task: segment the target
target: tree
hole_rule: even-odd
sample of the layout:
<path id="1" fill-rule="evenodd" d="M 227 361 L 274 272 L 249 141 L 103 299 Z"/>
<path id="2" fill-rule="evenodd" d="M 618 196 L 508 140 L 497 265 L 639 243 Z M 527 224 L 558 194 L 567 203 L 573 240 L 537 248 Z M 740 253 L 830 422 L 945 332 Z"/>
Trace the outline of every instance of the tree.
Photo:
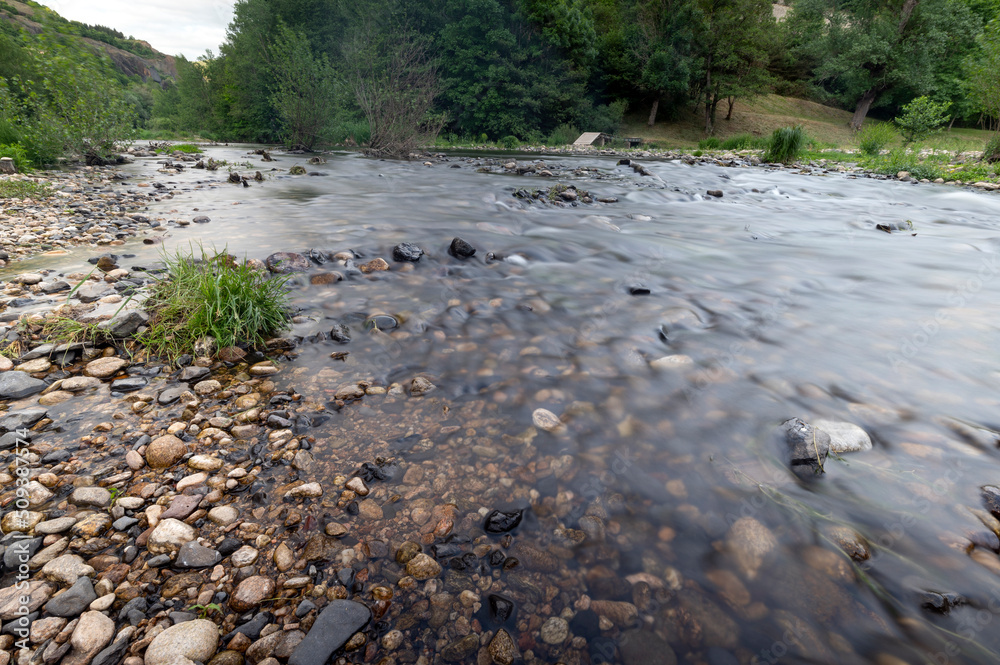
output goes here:
<path id="1" fill-rule="evenodd" d="M 991 21 L 977 40 L 978 49 L 966 59 L 967 85 L 968 94 L 977 111 L 982 114 L 983 124 L 994 131 L 1000 131 L 1000 68 L 1000 17 Z"/>
<path id="2" fill-rule="evenodd" d="M 740 97 L 751 97 L 761 94 L 770 88 L 772 79 L 767 70 L 769 62 L 768 44 L 776 33 L 776 25 L 769 0 L 701 0 L 701 13 L 703 20 L 701 45 L 703 78 L 701 83 L 704 102 L 704 126 L 706 134 L 713 134 L 715 126 L 717 106 L 722 99 L 730 99 L 727 120 L 731 116 L 733 101 Z"/>
<path id="3" fill-rule="evenodd" d="M 442 124 L 429 116 L 439 88 L 436 64 L 427 57 L 423 39 L 405 26 L 394 25 L 390 17 L 373 13 L 359 14 L 353 37 L 344 47 L 344 67 L 347 84 L 352 91 L 356 102 L 369 123 L 370 137 L 366 151 L 371 155 L 405 157 L 420 143 L 435 138 Z"/>
<path id="4" fill-rule="evenodd" d="M 303 33 L 294 31 L 282 22 L 275 37 L 271 56 L 273 80 L 271 103 L 276 110 L 281 122 L 282 134 L 286 144 L 310 150 L 324 137 L 339 104 L 339 81 L 328 59 L 323 55 L 314 55 L 308 40 Z"/>
<path id="5" fill-rule="evenodd" d="M 651 96 L 652 100 L 647 124 L 651 127 L 655 124 L 661 102 L 666 98 L 672 105 L 686 99 L 695 81 L 701 74 L 701 65 L 696 50 L 696 41 L 702 36 L 702 18 L 700 9 L 694 0 L 646 0 L 635 5 L 630 16 L 632 28 L 626 29 L 624 40 L 628 55 L 619 62 L 622 77 Z"/>
<path id="6" fill-rule="evenodd" d="M 859 0 L 845 4 L 838 0 L 797 0 L 791 19 L 797 31 L 798 53 L 814 62 L 813 79 L 843 103 L 855 107 L 850 127 L 859 129 L 870 109 L 890 92 L 905 89 L 913 96 L 933 92 L 937 75 L 945 65 L 953 36 L 976 34 L 976 21 L 968 6 L 957 0 Z"/>

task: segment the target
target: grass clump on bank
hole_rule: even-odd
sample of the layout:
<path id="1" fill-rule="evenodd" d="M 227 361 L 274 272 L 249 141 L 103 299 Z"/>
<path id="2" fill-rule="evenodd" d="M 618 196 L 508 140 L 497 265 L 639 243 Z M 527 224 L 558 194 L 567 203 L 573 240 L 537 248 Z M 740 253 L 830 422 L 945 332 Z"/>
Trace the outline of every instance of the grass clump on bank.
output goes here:
<path id="1" fill-rule="evenodd" d="M 897 133 L 890 123 L 867 123 L 857 135 L 859 149 L 864 155 L 871 156 L 876 156 L 897 138 Z"/>
<path id="2" fill-rule="evenodd" d="M 181 152 L 187 154 L 200 154 L 203 152 L 201 148 L 193 143 L 185 143 L 173 145 L 163 147 L 160 151 L 162 153 L 168 153 Z"/>
<path id="3" fill-rule="evenodd" d="M 21 180 L 5 179 L 0 181 L 0 199 L 43 199 L 52 196 L 53 191 L 50 185 L 46 183 L 42 183 L 31 180 Z"/>
<path id="4" fill-rule="evenodd" d="M 801 125 L 793 127 L 784 127 L 775 130 L 768 143 L 767 149 L 763 157 L 764 162 L 789 164 L 795 161 L 803 150 L 807 141 L 806 135 Z"/>
<path id="5" fill-rule="evenodd" d="M 223 252 L 210 256 L 201 248 L 201 257 L 180 252 L 165 258 L 169 276 L 154 284 L 143 308 L 151 315 L 148 327 L 137 339 L 153 354 L 173 358 L 191 352 L 199 339 L 209 336 L 215 339 L 219 348 L 241 345 L 261 345 L 273 335 L 287 328 L 288 292 L 286 288 L 287 277 L 273 277 Z"/>

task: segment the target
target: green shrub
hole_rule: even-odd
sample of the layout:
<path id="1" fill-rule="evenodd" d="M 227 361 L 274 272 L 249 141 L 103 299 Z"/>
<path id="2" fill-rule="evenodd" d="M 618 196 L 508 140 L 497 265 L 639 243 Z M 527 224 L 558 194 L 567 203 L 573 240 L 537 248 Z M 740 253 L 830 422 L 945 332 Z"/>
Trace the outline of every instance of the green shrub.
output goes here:
<path id="1" fill-rule="evenodd" d="M 937 103 L 924 95 L 903 106 L 903 114 L 894 121 L 898 127 L 906 145 L 925 139 L 933 133 L 946 122 L 951 102 Z"/>
<path id="2" fill-rule="evenodd" d="M 699 157 L 703 155 L 704 154 L 702 150 L 697 150 L 692 153 L 692 155 L 695 157 Z"/>
<path id="3" fill-rule="evenodd" d="M 983 151 L 983 160 L 989 163 L 993 163 L 1000 162 L 1000 132 L 993 134 L 988 140 Z"/>
<path id="4" fill-rule="evenodd" d="M 560 146 L 573 144 L 581 135 L 582 133 L 578 128 L 568 123 L 565 123 L 558 126 L 551 132 L 546 141 L 549 146 Z"/>
<path id="5" fill-rule="evenodd" d="M 767 138 L 761 137 L 756 137 L 750 134 L 740 134 L 729 138 L 723 141 L 720 147 L 724 150 L 764 150 L 768 147 L 768 142 Z"/>
<path id="6" fill-rule="evenodd" d="M 188 154 L 199 154 L 203 152 L 199 146 L 188 143 L 183 144 L 171 145 L 167 150 L 170 152 L 175 152 L 177 151 Z"/>
<path id="7" fill-rule="evenodd" d="M 897 134 L 891 123 L 866 123 L 857 136 L 859 148 L 862 153 L 869 156 L 876 156 L 894 140 Z"/>
<path id="8" fill-rule="evenodd" d="M 699 141 L 698 148 L 702 150 L 715 150 L 721 148 L 721 141 L 716 137 L 709 137 L 709 138 Z"/>
<path id="9" fill-rule="evenodd" d="M 144 306 L 151 316 L 148 328 L 138 339 L 153 353 L 172 358 L 192 351 L 196 341 L 205 336 L 214 337 L 220 348 L 241 344 L 260 345 L 272 335 L 288 327 L 286 277 L 272 277 L 236 260 L 224 252 L 209 257 L 202 248 L 200 257 L 180 252 L 165 258 L 170 276 L 154 284 Z"/>
<path id="10" fill-rule="evenodd" d="M 806 134 L 801 126 L 778 128 L 773 133 L 768 143 L 767 149 L 763 157 L 765 162 L 789 164 L 797 159 L 807 141 Z"/>
<path id="11" fill-rule="evenodd" d="M 509 135 L 504 137 L 498 141 L 498 145 L 502 148 L 506 150 L 516 150 L 520 145 L 520 141 L 517 137 L 512 135 Z"/>
<path id="12" fill-rule="evenodd" d="M 894 176 L 902 171 L 909 172 L 912 178 L 933 180 L 939 177 L 944 177 L 945 173 L 941 165 L 929 158 L 921 160 L 917 154 L 901 147 L 892 150 L 885 154 L 876 156 L 864 161 L 863 166 L 877 173 Z"/>
<path id="13" fill-rule="evenodd" d="M 0 158 L 4 157 L 8 157 L 12 158 L 18 171 L 24 173 L 31 171 L 31 162 L 26 150 L 20 143 L 6 144 L 0 143 Z"/>

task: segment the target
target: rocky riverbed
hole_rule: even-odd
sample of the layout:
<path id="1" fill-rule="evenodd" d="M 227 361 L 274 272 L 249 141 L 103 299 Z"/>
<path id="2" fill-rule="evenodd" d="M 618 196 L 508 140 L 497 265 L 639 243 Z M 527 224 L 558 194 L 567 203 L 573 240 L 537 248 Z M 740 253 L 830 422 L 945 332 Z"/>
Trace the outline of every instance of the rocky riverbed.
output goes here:
<path id="1" fill-rule="evenodd" d="M 891 400 L 813 376 L 791 381 L 766 375 L 780 354 L 726 346 L 732 361 L 697 346 L 712 331 L 736 328 L 729 292 L 686 295 L 688 274 L 664 283 L 649 267 L 609 279 L 597 268 L 566 278 L 580 248 L 562 233 L 550 255 L 535 242 L 501 246 L 527 216 L 580 212 L 586 228 L 622 239 L 655 221 L 656 208 L 628 202 L 667 192 L 680 200 L 720 206 L 765 187 L 729 186 L 729 168 L 696 186 L 674 183 L 637 153 L 598 169 L 572 161 L 429 155 L 407 168 L 459 172 L 508 218 L 483 212 L 471 235 L 416 230 L 307 251 L 302 245 L 269 248 L 249 257 L 260 270 L 291 271 L 298 308 L 291 331 L 260 349 L 211 350 L 170 363 L 147 356 L 128 340 L 145 324 L 140 295 L 162 267 L 139 252 L 138 238 L 178 241 L 219 223 L 216 211 L 195 210 L 209 194 L 245 192 L 222 171 L 191 177 L 191 161 L 157 158 L 156 174 L 117 180 L 111 170 L 53 177 L 85 200 L 123 201 L 98 224 L 138 237 L 81 240 L 85 254 L 68 237 L 26 240 L 23 254 L 67 250 L 66 267 L 7 271 L 0 322 L 10 358 L 0 359 L 3 577 L 0 581 L 0 665 L 114 665 L 391 663 L 759 663 L 784 661 L 901 663 L 946 647 L 938 627 L 988 605 L 986 576 L 999 572 L 995 492 L 979 497 L 971 478 L 939 473 L 947 455 L 973 459 L 992 444 L 986 431 L 952 418 L 929 424 Z M 860 487 L 891 488 L 892 515 L 935 516 L 932 539 L 908 524 L 888 542 L 852 502 L 870 507 Z M 113 339 L 95 344 L 59 344 L 45 338 L 41 326 L 51 312 L 102 323 Z M 303 162 L 304 177 L 287 174 L 293 157 L 276 155 L 277 165 L 242 171 L 250 188 L 320 182 L 324 165 Z M 777 401 L 803 420 L 775 421 L 777 443 L 729 423 Z M 654 307 L 665 297 L 659 328 L 628 329 L 630 306 Z M 749 346 L 784 314 L 798 322 L 796 307 L 760 311 Z M 82 218 L 38 204 L 32 215 L 61 224 L 80 230 Z M 747 394 L 740 363 L 746 364 L 762 397 Z M 930 501 L 923 513 L 900 502 L 900 495 Z M 851 376 L 892 394 L 884 377 Z M 600 297 L 566 304 L 576 287 Z M 533 272 L 550 265 L 555 291 Z M 725 167 L 749 167 L 752 159 L 734 154 Z M 836 169 L 799 165 L 796 170 L 825 176 Z M 886 237 L 873 223 L 865 239 L 910 241 Z M 690 157 L 708 172 L 719 164 Z"/>

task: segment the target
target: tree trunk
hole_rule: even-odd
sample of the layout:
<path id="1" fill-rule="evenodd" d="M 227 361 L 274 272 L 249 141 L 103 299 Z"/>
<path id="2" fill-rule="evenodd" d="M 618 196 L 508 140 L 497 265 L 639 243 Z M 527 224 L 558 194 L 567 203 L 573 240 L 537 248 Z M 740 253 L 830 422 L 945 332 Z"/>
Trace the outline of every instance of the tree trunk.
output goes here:
<path id="1" fill-rule="evenodd" d="M 704 111 L 705 127 L 705 132 L 707 136 L 713 134 L 712 111 L 713 104 L 712 100 L 711 67 L 711 55 L 710 53 L 706 67 L 705 92 L 705 107 Z"/>
<path id="2" fill-rule="evenodd" d="M 861 98 L 858 102 L 850 124 L 850 128 L 855 131 L 859 131 L 872 104 L 877 96 L 878 92 L 875 88 L 871 88 L 863 94 Z"/>
<path id="3" fill-rule="evenodd" d="M 655 123 L 657 113 L 660 100 L 658 95 L 654 100 L 652 104 L 650 114 L 647 122 L 648 127 L 653 127 Z"/>
<path id="4" fill-rule="evenodd" d="M 727 101 L 728 101 L 728 109 L 727 114 L 725 119 L 730 122 L 735 102 L 735 97 L 729 97 Z"/>
<path id="5" fill-rule="evenodd" d="M 898 33 L 902 34 L 905 29 L 907 24 L 911 17 L 914 10 L 918 3 L 918 0 L 906 0 L 902 9 L 900 20 L 898 27 Z"/>

